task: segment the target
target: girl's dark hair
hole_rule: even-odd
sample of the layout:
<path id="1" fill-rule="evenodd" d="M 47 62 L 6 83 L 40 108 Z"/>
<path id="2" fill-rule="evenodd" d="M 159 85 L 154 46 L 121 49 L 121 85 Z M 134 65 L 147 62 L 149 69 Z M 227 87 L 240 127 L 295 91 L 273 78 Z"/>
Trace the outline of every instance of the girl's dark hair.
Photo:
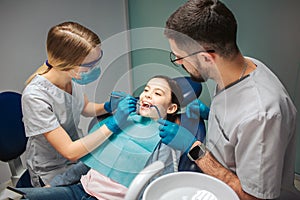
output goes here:
<path id="1" fill-rule="evenodd" d="M 179 111 L 181 106 L 181 104 L 183 100 L 183 96 L 181 88 L 179 86 L 176 81 L 171 78 L 167 76 L 161 75 L 157 75 L 153 77 L 150 79 L 156 78 L 160 78 L 165 80 L 168 84 L 171 90 L 171 102 L 177 104 L 178 107 L 177 111 Z M 170 122 L 175 122 L 175 121 L 178 117 L 178 113 L 177 115 L 176 112 L 173 114 L 167 114 L 167 120 L 172 121 Z"/>

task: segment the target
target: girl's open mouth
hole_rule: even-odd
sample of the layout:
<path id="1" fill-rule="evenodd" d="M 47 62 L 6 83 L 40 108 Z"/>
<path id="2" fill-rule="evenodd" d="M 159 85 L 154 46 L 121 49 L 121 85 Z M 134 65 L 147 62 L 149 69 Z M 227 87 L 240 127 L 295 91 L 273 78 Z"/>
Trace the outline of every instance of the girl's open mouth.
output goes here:
<path id="1" fill-rule="evenodd" d="M 140 109 L 141 110 L 145 110 L 150 111 L 151 108 L 154 108 L 157 113 L 158 117 L 161 118 L 162 118 L 161 114 L 157 106 L 152 104 L 152 103 L 146 101 L 142 101 L 139 103 Z"/>
<path id="2" fill-rule="evenodd" d="M 149 102 L 143 101 L 140 103 L 141 109 L 150 109 L 152 106 L 153 105 Z"/>

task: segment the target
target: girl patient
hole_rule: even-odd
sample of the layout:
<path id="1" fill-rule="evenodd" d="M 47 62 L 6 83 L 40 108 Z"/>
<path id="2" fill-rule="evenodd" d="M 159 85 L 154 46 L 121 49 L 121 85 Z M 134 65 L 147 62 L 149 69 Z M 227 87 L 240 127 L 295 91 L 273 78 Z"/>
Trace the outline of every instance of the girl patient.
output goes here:
<path id="1" fill-rule="evenodd" d="M 26 193 L 26 198 L 34 200 L 39 198 L 44 200 L 51 199 L 124 199 L 128 187 L 136 175 L 145 167 L 158 159 L 166 164 L 163 174 L 176 171 L 177 163 L 180 156 L 180 152 L 176 152 L 171 148 L 160 142 L 159 131 L 158 129 L 159 125 L 155 120 L 162 118 L 175 122 L 179 116 L 175 113 L 180 110 L 180 103 L 183 97 L 179 87 L 174 80 L 165 76 L 155 76 L 148 81 L 143 91 L 140 95 L 137 105 L 137 113 L 131 114 L 128 120 L 129 125 L 125 126 L 126 128 L 120 129 L 118 133 L 111 136 L 101 145 L 96 149 L 81 159 L 84 164 L 90 168 L 86 174 L 82 175 L 79 183 L 60 187 L 34 188 L 17 188 Z M 109 119 L 105 119 L 94 126 L 91 132 L 95 130 Z M 61 185 L 65 184 L 61 178 L 67 176 L 63 175 L 58 178 L 62 180 Z M 124 98 L 121 96 L 115 98 Z"/>

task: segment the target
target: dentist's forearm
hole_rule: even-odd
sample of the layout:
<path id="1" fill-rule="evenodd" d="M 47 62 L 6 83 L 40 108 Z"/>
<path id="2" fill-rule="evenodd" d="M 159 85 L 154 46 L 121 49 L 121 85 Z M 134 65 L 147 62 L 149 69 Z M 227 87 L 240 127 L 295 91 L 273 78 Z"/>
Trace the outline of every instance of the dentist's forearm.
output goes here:
<path id="1" fill-rule="evenodd" d="M 205 156 L 200 159 L 195 161 L 195 162 L 204 173 L 212 176 L 221 180 L 231 187 L 237 194 L 241 200 L 257 200 L 259 199 L 243 191 L 240 181 L 236 174 L 224 167 L 218 162 L 210 152 L 206 152 Z"/>

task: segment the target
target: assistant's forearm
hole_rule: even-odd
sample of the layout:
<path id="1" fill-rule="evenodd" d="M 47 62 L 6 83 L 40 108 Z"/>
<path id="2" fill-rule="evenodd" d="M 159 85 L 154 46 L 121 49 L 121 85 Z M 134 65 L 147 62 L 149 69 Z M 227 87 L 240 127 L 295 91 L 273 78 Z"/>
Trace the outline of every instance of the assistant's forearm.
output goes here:
<path id="1" fill-rule="evenodd" d="M 206 152 L 205 156 L 202 158 L 196 161 L 195 162 L 204 173 L 212 176 L 217 178 L 221 180 L 230 186 L 237 194 L 241 200 L 256 200 L 259 198 L 256 198 L 243 191 L 240 181 L 236 174 L 224 167 L 218 162 L 210 152 Z"/>
<path id="2" fill-rule="evenodd" d="M 51 145 L 63 156 L 69 160 L 75 161 L 92 151 L 103 143 L 112 133 L 106 126 L 107 125 L 102 125 L 99 129 L 92 133 L 82 138 L 75 141 L 72 141 L 70 137 L 65 131 L 62 127 L 60 127 L 50 132 L 44 134 L 44 135 Z"/>
<path id="3" fill-rule="evenodd" d="M 99 116 L 107 113 L 107 112 L 104 108 L 104 104 L 102 103 L 100 104 L 92 102 L 90 102 L 86 104 L 83 110 L 82 115 L 86 117 L 90 117 Z"/>
<path id="4" fill-rule="evenodd" d="M 73 154 L 73 160 L 79 159 L 80 158 L 91 152 L 98 147 L 109 138 L 112 134 L 112 132 L 105 126 L 107 125 L 102 125 L 99 129 L 90 134 L 86 135 L 85 137 L 81 138 L 73 143 L 73 144 L 75 148 Z"/>
<path id="5" fill-rule="evenodd" d="M 106 125 L 102 125 L 101 127 L 92 133 L 84 137 L 79 140 L 87 152 L 88 153 L 92 151 L 99 146 L 110 137 L 113 133 L 108 129 Z"/>
<path id="6" fill-rule="evenodd" d="M 86 95 L 85 94 L 84 101 L 84 106 L 83 110 L 81 114 L 86 117 L 90 117 L 99 116 L 107 113 L 107 112 L 104 108 L 104 103 L 100 103 L 99 105 L 99 103 L 89 102 L 89 101 Z"/>

